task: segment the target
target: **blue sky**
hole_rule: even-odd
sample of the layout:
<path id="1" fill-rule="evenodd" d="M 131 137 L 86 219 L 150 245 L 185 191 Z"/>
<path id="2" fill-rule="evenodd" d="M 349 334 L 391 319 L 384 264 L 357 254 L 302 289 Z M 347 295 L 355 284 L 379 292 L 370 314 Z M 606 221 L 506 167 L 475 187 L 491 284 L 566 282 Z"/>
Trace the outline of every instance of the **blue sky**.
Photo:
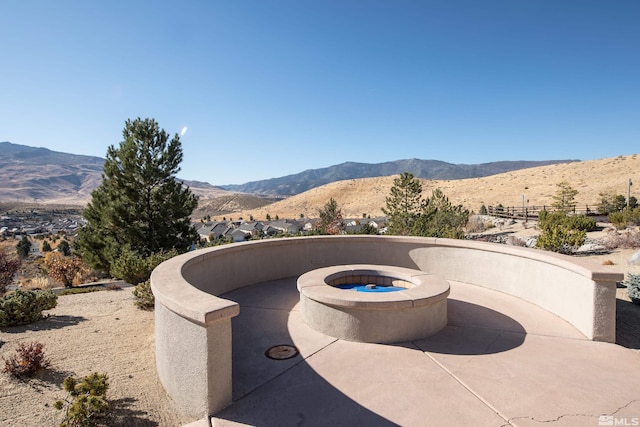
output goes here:
<path id="1" fill-rule="evenodd" d="M 182 142 L 184 155 L 180 177 L 223 185 L 272 178 L 349 161 L 375 163 L 412 157 L 470 164 L 504 160 L 596 159 L 640 152 L 640 1 L 632 0 L 467 0 L 213 1 L 139 1 L 115 2 L 26 0 L 4 2 L 0 7 L 0 35 L 2 54 L 0 69 L 0 140 L 60 151 L 104 157 L 109 145 L 119 145 L 127 118 L 152 117 L 172 135 L 187 126 Z"/>

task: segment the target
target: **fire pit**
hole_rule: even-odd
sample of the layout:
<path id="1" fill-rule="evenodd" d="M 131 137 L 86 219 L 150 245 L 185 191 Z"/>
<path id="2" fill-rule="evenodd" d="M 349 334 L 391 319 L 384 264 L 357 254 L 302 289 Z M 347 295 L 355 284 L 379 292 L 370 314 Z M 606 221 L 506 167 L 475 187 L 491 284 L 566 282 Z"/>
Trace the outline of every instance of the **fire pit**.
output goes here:
<path id="1" fill-rule="evenodd" d="M 379 343 L 394 343 L 426 338 L 440 331 L 447 324 L 447 297 L 449 293 L 449 283 L 437 276 L 418 270 L 389 266 L 359 264 L 327 267 L 308 272 L 298 278 L 297 285 L 300 294 L 303 319 L 307 325 L 318 331 L 334 337 L 351 341 Z"/>

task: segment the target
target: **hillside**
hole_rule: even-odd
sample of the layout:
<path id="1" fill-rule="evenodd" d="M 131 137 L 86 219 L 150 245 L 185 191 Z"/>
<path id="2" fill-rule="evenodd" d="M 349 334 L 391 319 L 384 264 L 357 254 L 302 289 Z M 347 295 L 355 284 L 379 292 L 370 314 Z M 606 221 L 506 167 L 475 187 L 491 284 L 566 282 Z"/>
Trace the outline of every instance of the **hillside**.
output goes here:
<path id="1" fill-rule="evenodd" d="M 476 164 L 453 164 L 436 160 L 404 159 L 374 164 L 351 162 L 347 162 L 324 168 L 308 170 L 295 174 L 265 180 L 249 182 L 244 184 L 223 186 L 226 190 L 248 193 L 273 195 L 278 196 L 292 196 L 329 183 L 350 179 L 357 179 L 396 175 L 406 172 L 412 173 L 415 177 L 427 179 L 459 179 L 489 176 L 510 171 L 553 164 L 572 162 L 577 160 L 521 161 L 504 161 Z"/>
<path id="2" fill-rule="evenodd" d="M 60 204 L 84 206 L 91 199 L 91 192 L 101 184 L 104 158 L 58 152 L 39 147 L 32 147 L 6 142 L 0 142 L 0 200 L 7 202 L 44 203 L 49 204 Z M 233 193 L 205 182 L 183 180 L 194 193 L 204 199 L 213 198 Z"/>
<path id="3" fill-rule="evenodd" d="M 429 196 L 434 188 L 441 188 L 453 204 L 461 204 L 471 210 L 478 211 L 481 205 L 494 205 L 501 203 L 505 206 L 522 206 L 524 193 L 528 205 L 550 205 L 559 182 L 566 181 L 579 192 L 575 199 L 579 206 L 589 205 L 593 207 L 599 200 L 599 194 L 605 192 L 627 195 L 628 179 L 636 180 L 640 186 L 640 156 L 634 154 L 612 158 L 551 165 L 519 170 L 486 177 L 455 180 L 422 180 L 423 195 Z M 298 218 L 302 213 L 306 217 L 316 217 L 318 212 L 331 197 L 335 199 L 346 217 L 361 217 L 365 213 L 373 217 L 383 215 L 381 210 L 397 175 L 393 176 L 340 181 L 325 185 L 258 209 L 240 211 L 234 214 L 246 218 L 252 215 L 257 219 L 264 219 L 267 213 L 273 217 L 277 215 L 281 218 Z M 632 185 L 632 195 L 640 197 Z"/>

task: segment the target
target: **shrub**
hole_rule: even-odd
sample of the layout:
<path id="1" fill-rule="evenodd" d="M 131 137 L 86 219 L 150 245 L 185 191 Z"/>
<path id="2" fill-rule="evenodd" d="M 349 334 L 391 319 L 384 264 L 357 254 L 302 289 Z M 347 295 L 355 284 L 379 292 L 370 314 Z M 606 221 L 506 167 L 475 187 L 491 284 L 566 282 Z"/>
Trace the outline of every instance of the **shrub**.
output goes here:
<path id="1" fill-rule="evenodd" d="M 91 286 L 93 287 L 89 287 L 71 288 L 65 289 L 59 292 L 58 296 L 72 295 L 76 294 L 80 294 L 96 292 L 104 290 L 102 288 Z"/>
<path id="2" fill-rule="evenodd" d="M 636 248 L 640 247 L 640 233 L 636 230 L 629 230 L 621 233 L 616 231 L 612 231 L 608 232 L 604 239 L 604 245 L 607 249 L 626 248 Z"/>
<path id="3" fill-rule="evenodd" d="M 128 283 L 135 285 L 149 280 L 151 273 L 160 263 L 177 255 L 179 253 L 175 250 L 158 252 L 146 257 L 126 247 L 119 257 L 114 260 L 110 272 L 114 277 L 125 280 Z"/>
<path id="4" fill-rule="evenodd" d="M 466 232 L 471 233 L 480 233 L 486 231 L 486 230 L 495 227 L 491 221 L 487 221 L 485 217 L 478 215 L 474 215 L 470 217 L 468 222 L 466 226 Z"/>
<path id="5" fill-rule="evenodd" d="M 632 274 L 628 274 L 627 279 L 626 277 L 625 284 L 627 285 L 627 289 L 628 295 L 631 300 L 634 304 L 640 304 L 640 275 Z"/>
<path id="6" fill-rule="evenodd" d="M 50 252 L 46 254 L 44 263 L 47 270 L 48 274 L 52 279 L 62 283 L 67 288 L 72 287 L 73 282 L 77 275 L 81 275 L 88 271 L 88 267 L 77 257 L 68 258 L 57 252 Z"/>
<path id="7" fill-rule="evenodd" d="M 12 259 L 7 256 L 1 249 L 0 251 L 0 295 L 4 294 L 8 285 L 12 283 L 15 274 L 18 270 L 21 264 L 20 259 Z"/>
<path id="8" fill-rule="evenodd" d="M 640 208 L 626 208 L 619 211 L 609 213 L 608 217 L 608 221 L 612 224 L 618 229 L 623 229 L 630 225 L 636 225 L 640 224 Z"/>
<path id="9" fill-rule="evenodd" d="M 51 309 L 55 307 L 57 303 L 57 296 L 50 290 L 42 291 L 38 290 L 32 291 L 17 290 L 0 298 L 0 326 L 16 326 L 29 324 L 37 321 L 43 318 L 42 311 Z"/>
<path id="10" fill-rule="evenodd" d="M 115 283 L 109 283 L 105 286 L 106 290 L 112 291 L 121 290 L 122 288 L 119 284 Z"/>
<path id="11" fill-rule="evenodd" d="M 538 226 L 542 231 L 536 241 L 536 247 L 556 252 L 568 254 L 572 253 L 575 249 L 583 244 L 586 239 L 586 230 L 574 228 L 578 226 L 584 227 L 589 222 L 585 221 L 576 221 L 565 212 L 561 211 L 550 212 L 546 211 L 540 211 Z"/>
<path id="12" fill-rule="evenodd" d="M 150 280 L 137 284 L 132 292 L 136 298 L 135 305 L 139 308 L 145 310 L 153 310 L 155 305 L 155 301 L 154 296 L 151 290 L 150 284 Z"/>
<path id="13" fill-rule="evenodd" d="M 106 399 L 106 393 L 109 386 L 107 374 L 94 373 L 84 377 L 78 382 L 74 377 L 66 377 L 63 383 L 64 390 L 68 393 L 68 397 L 62 400 L 59 400 L 54 403 L 54 407 L 59 410 L 66 409 L 65 418 L 59 427 L 87 427 L 97 425 L 99 418 L 105 415 L 109 408 L 108 402 Z"/>
<path id="14" fill-rule="evenodd" d="M 45 369 L 50 366 L 50 362 L 45 356 L 43 349 L 43 343 L 35 342 L 20 343 L 16 349 L 16 352 L 7 359 L 3 359 L 5 363 L 3 371 L 19 378 L 30 377 L 40 370 Z"/>

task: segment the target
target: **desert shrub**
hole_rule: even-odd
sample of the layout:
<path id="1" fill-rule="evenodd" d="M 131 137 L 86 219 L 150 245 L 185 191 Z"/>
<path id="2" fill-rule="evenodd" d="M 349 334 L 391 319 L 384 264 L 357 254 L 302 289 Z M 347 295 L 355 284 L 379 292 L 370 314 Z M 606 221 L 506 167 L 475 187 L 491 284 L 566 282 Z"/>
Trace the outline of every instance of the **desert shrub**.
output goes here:
<path id="1" fill-rule="evenodd" d="M 597 230 L 597 224 L 594 218 L 583 215 L 572 215 L 567 217 L 567 226 L 572 229 L 589 232 Z"/>
<path id="2" fill-rule="evenodd" d="M 152 271 L 162 262 L 179 254 L 176 250 L 156 252 L 147 257 L 143 256 L 129 248 L 125 248 L 119 257 L 114 260 L 110 272 L 115 278 L 123 279 L 128 283 L 135 285 L 149 280 Z"/>
<path id="3" fill-rule="evenodd" d="M 5 293 L 8 285 L 12 283 L 15 274 L 18 270 L 21 264 L 20 259 L 13 259 L 8 256 L 4 251 L 0 250 L 0 295 Z"/>
<path id="4" fill-rule="evenodd" d="M 48 277 L 38 276 L 40 277 L 28 278 L 22 279 L 20 283 L 21 288 L 27 290 L 39 290 L 50 289 L 51 285 Z"/>
<path id="5" fill-rule="evenodd" d="M 89 293 L 101 291 L 104 289 L 97 287 L 92 286 L 90 287 L 68 288 L 61 291 L 57 294 L 60 296 L 79 294 Z"/>
<path id="6" fill-rule="evenodd" d="M 483 204 L 482 204 L 479 210 L 479 215 L 487 215 L 488 213 L 487 207 Z"/>
<path id="7" fill-rule="evenodd" d="M 468 222 L 466 226 L 466 232 L 471 233 L 480 233 L 486 231 L 486 230 L 494 227 L 493 223 L 481 215 L 474 215 L 470 217 Z"/>
<path id="8" fill-rule="evenodd" d="M 62 283 L 67 288 L 72 287 L 76 278 L 89 270 L 89 269 L 78 257 L 67 258 L 59 252 L 50 252 L 46 254 L 44 263 L 48 274 L 52 279 Z"/>
<path id="9" fill-rule="evenodd" d="M 139 308 L 145 310 L 153 310 L 155 305 L 155 301 L 154 296 L 151 290 L 150 284 L 150 280 L 140 283 L 134 287 L 133 294 L 136 298 L 135 305 Z"/>
<path id="10" fill-rule="evenodd" d="M 640 208 L 637 207 L 633 208 L 626 208 L 626 206 L 623 210 L 617 211 L 609 213 L 608 217 L 608 221 L 612 224 L 618 229 L 623 229 L 630 225 L 640 225 Z"/>
<path id="11" fill-rule="evenodd" d="M 606 260 L 601 264 L 606 265 L 615 265 L 615 263 L 611 260 Z"/>
<path id="12" fill-rule="evenodd" d="M 43 318 L 42 311 L 51 309 L 55 307 L 57 303 L 57 296 L 50 290 L 42 291 L 38 290 L 32 291 L 17 290 L 0 298 L 0 326 L 16 326 L 29 324 L 37 321 Z"/>
<path id="13" fill-rule="evenodd" d="M 84 377 L 79 382 L 73 377 L 66 377 L 63 383 L 64 390 L 68 393 L 67 398 L 55 402 L 54 407 L 59 410 L 65 410 L 65 418 L 59 427 L 87 427 L 97 425 L 99 419 L 107 413 L 109 406 L 106 395 L 109 386 L 107 374 L 102 374 L 94 373 Z"/>
<path id="14" fill-rule="evenodd" d="M 636 248 L 640 247 L 640 232 L 637 230 L 628 230 L 623 232 L 613 231 L 608 232 L 605 237 L 603 242 L 604 246 L 608 249 L 625 248 L 625 249 Z"/>
<path id="15" fill-rule="evenodd" d="M 634 304 L 640 304 L 640 275 L 632 274 L 628 274 L 627 279 L 626 277 L 625 284 L 627 285 L 627 289 L 628 295 L 631 300 Z"/>
<path id="16" fill-rule="evenodd" d="M 40 370 L 45 369 L 50 366 L 50 362 L 43 352 L 43 343 L 35 342 L 20 343 L 16 349 L 14 354 L 7 359 L 3 358 L 5 365 L 2 371 L 18 378 L 30 377 Z"/>
<path id="17" fill-rule="evenodd" d="M 523 239 L 515 236 L 509 236 L 507 239 L 506 244 L 509 245 L 522 247 L 526 247 L 527 246 L 527 242 Z"/>
<path id="18" fill-rule="evenodd" d="M 562 211 L 549 212 L 547 211 L 541 211 L 539 215 L 538 227 L 542 230 L 536 241 L 536 247 L 556 252 L 568 254 L 572 253 L 575 249 L 583 244 L 586 239 L 586 230 L 574 228 L 576 225 L 584 225 L 583 223 L 574 221 L 566 212 Z"/>

